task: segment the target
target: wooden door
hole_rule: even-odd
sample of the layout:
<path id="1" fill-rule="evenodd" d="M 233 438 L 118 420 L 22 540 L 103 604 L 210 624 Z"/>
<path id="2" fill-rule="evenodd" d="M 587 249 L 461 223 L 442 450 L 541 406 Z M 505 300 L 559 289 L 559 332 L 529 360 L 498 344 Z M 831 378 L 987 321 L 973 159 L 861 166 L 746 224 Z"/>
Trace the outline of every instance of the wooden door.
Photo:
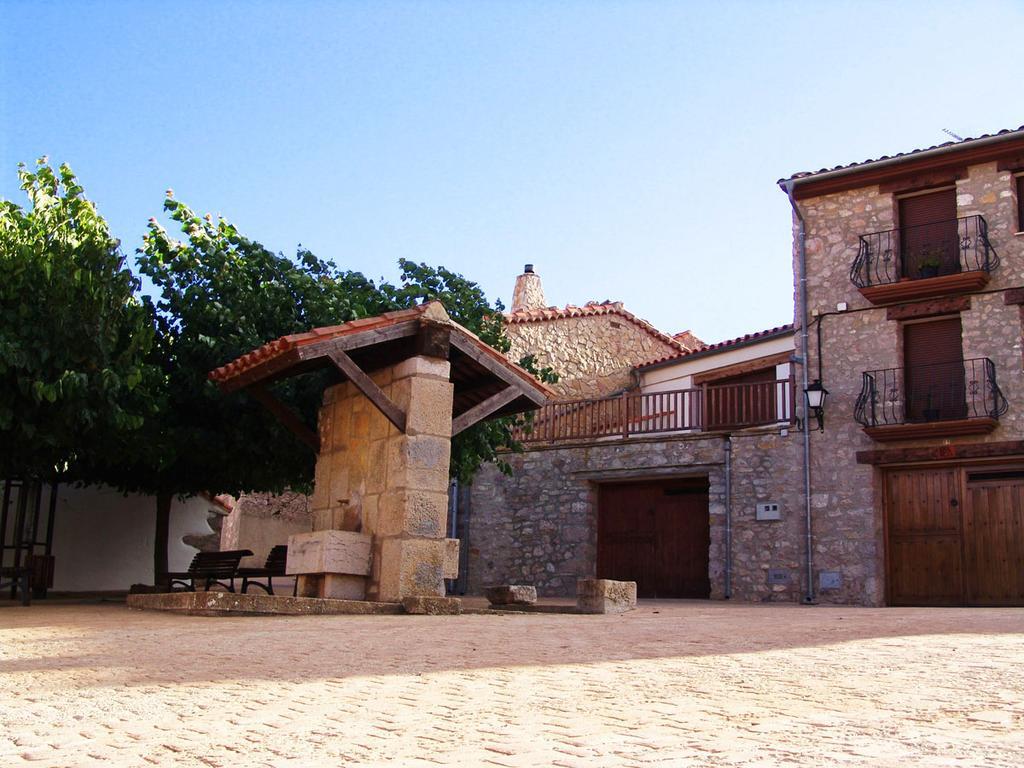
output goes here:
<path id="1" fill-rule="evenodd" d="M 1024 605 L 1024 469 L 999 470 L 975 468 L 967 471 L 966 485 L 968 493 L 968 503 L 964 511 L 964 544 L 967 602 L 976 605 Z"/>
<path id="2" fill-rule="evenodd" d="M 963 603 L 964 587 L 962 557 L 962 519 L 959 470 L 955 468 L 894 470 L 886 474 L 887 584 L 890 605 L 954 605 Z"/>
<path id="3" fill-rule="evenodd" d="M 891 605 L 1024 605 L 1024 467 L 970 467 L 894 470 L 886 474 L 886 505 L 888 596 Z"/>
<path id="4" fill-rule="evenodd" d="M 904 326 L 904 398 L 907 422 L 961 419 L 967 416 L 965 373 L 961 341 L 962 331 L 960 316 L 920 323 L 909 323 Z"/>
<path id="5" fill-rule="evenodd" d="M 957 223 L 956 189 L 950 189 L 904 198 L 899 201 L 900 232 L 902 271 L 904 277 L 916 279 L 960 272 L 958 221 Z"/>
<path id="6" fill-rule="evenodd" d="M 641 483 L 602 485 L 599 494 L 597 577 L 637 582 L 638 596 L 644 598 L 706 598 L 710 596 L 710 583 L 708 574 L 710 537 L 707 480 L 700 479 Z"/>

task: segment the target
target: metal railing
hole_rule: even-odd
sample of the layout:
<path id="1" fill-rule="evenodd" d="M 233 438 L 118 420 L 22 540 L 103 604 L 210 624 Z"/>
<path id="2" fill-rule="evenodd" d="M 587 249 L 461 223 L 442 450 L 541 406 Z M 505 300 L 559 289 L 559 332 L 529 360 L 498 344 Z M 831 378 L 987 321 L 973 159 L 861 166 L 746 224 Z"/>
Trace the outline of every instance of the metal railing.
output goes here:
<path id="1" fill-rule="evenodd" d="M 989 358 L 978 358 L 903 368 L 892 368 L 863 372 L 862 377 L 862 389 L 855 404 L 854 419 L 865 427 L 988 417 L 997 419 L 1006 412 L 1008 404 L 997 384 L 995 366 Z"/>
<path id="2" fill-rule="evenodd" d="M 987 221 L 979 214 L 940 222 L 860 235 L 858 254 L 850 269 L 851 282 L 859 288 L 896 283 L 905 279 L 913 280 L 972 271 L 990 272 L 998 266 L 1000 259 L 988 239 Z"/>
<path id="3" fill-rule="evenodd" d="M 514 437 L 521 442 L 548 442 L 675 433 L 726 430 L 780 423 L 792 423 L 794 415 L 794 383 L 789 379 L 762 382 L 724 385 L 706 385 L 698 388 L 648 393 L 629 393 L 607 398 L 550 402 L 533 414 L 532 423 L 516 430 Z"/>

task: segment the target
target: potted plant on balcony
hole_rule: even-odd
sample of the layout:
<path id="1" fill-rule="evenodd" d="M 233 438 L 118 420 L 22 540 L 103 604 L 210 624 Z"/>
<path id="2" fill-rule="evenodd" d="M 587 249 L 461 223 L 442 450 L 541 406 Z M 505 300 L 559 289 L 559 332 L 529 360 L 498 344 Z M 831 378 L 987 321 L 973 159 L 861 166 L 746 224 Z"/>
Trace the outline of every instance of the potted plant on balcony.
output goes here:
<path id="1" fill-rule="evenodd" d="M 942 257 L 944 253 L 940 247 L 930 247 L 923 249 L 920 253 L 920 257 L 917 261 L 918 273 L 920 278 L 928 278 L 938 276 L 943 263 Z"/>

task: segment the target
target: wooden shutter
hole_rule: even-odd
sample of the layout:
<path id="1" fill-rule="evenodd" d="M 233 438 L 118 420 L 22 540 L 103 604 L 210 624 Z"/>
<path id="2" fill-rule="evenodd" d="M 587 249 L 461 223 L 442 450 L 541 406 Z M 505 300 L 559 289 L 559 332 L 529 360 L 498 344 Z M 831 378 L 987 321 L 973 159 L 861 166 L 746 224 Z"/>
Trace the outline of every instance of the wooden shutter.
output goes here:
<path id="1" fill-rule="evenodd" d="M 777 420 L 776 402 L 778 395 L 776 380 L 776 367 L 771 367 L 714 380 L 707 385 L 706 429 L 712 430 L 749 425 L 772 423 Z"/>
<path id="2" fill-rule="evenodd" d="M 923 421 L 957 419 L 966 417 L 965 377 L 961 338 L 961 320 L 959 316 L 929 322 L 904 325 L 904 377 L 906 416 L 908 421 Z"/>
<path id="3" fill-rule="evenodd" d="M 1018 219 L 1017 228 L 1018 232 L 1024 231 L 1024 175 L 1016 176 L 1016 188 L 1018 211 Z"/>
<path id="4" fill-rule="evenodd" d="M 960 271 L 958 226 L 955 188 L 904 198 L 899 201 L 900 236 L 903 276 L 913 279 L 938 275 L 952 274 Z"/>

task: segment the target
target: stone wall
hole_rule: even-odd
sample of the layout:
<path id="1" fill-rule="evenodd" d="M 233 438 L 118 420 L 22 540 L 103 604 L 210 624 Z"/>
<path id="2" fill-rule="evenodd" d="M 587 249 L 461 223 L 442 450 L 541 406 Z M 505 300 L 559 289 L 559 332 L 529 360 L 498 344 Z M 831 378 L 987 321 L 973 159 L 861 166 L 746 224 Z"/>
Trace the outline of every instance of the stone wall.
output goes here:
<path id="1" fill-rule="evenodd" d="M 679 351 L 680 347 L 662 340 L 624 316 L 611 313 L 604 313 L 511 323 L 506 326 L 506 332 L 512 343 L 509 357 L 515 361 L 528 354 L 535 354 L 540 364 L 552 367 L 560 375 L 560 381 L 551 388 L 566 398 L 590 398 L 612 393 L 633 387 L 632 369 L 635 365 Z"/>
<path id="2" fill-rule="evenodd" d="M 709 557 L 712 598 L 723 598 L 725 586 L 725 436 L 708 434 L 651 439 L 639 439 L 536 448 L 506 457 L 514 469 L 511 478 L 501 474 L 492 466 L 485 467 L 474 481 L 470 493 L 469 520 L 467 579 L 469 593 L 478 594 L 491 583 L 532 583 L 541 595 L 568 596 L 575 594 L 576 579 L 600 576 L 596 573 L 598 492 L 601 482 L 638 481 L 688 476 L 707 476 L 710 485 L 709 512 L 711 528 Z M 798 474 L 799 436 L 792 433 L 783 438 L 777 429 L 753 429 L 736 433 L 732 438 L 734 479 L 732 492 L 733 550 L 733 598 L 743 600 L 800 601 L 803 526 L 800 501 L 802 497 Z M 778 502 L 782 507 L 782 520 L 774 522 L 754 521 L 756 502 Z M 789 583 L 768 585 L 768 569 L 788 571 Z"/>
<path id="3" fill-rule="evenodd" d="M 373 380 L 408 417 L 404 435 L 349 381 L 326 390 L 318 422 L 322 448 L 316 465 L 315 488 L 310 501 L 314 531 L 329 530 L 358 531 L 372 536 L 372 568 L 366 591 L 367 599 L 396 600 L 408 594 L 444 595 L 443 580 L 453 386 L 450 382 L 448 361 L 418 356 L 372 374 Z"/>
<path id="4" fill-rule="evenodd" d="M 855 463 L 858 450 L 892 447 L 933 446 L 949 443 L 948 437 L 881 445 L 868 438 L 853 417 L 863 371 L 902 366 L 901 323 L 886 319 L 886 309 L 872 306 L 849 280 L 849 269 L 857 255 L 858 235 L 892 229 L 895 225 L 897 202 L 895 196 L 872 186 L 799 201 L 806 220 L 809 308 L 820 313 L 834 312 L 838 302 L 847 302 L 849 311 L 822 317 L 823 382 L 829 391 L 825 432 L 812 432 L 812 477 L 816 571 L 835 570 L 843 576 L 841 589 L 820 591 L 821 601 L 882 603 L 884 599 L 884 532 L 881 493 L 882 472 L 878 469 Z M 988 357 L 994 362 L 999 385 L 1009 401 L 1009 409 L 992 434 L 954 439 L 957 443 L 1020 440 L 1024 431 L 1024 379 L 1021 375 L 1021 323 L 1018 307 L 1005 305 L 1002 292 L 971 295 L 969 309 L 961 313 L 964 358 Z M 969 167 L 967 177 L 957 182 L 958 217 L 983 214 L 989 226 L 989 238 L 1002 260 L 985 291 L 995 291 L 1024 284 L 1024 237 L 1013 234 L 1017 228 L 1012 176 L 990 163 Z M 813 332 L 808 357 L 813 373 L 819 361 Z"/>

